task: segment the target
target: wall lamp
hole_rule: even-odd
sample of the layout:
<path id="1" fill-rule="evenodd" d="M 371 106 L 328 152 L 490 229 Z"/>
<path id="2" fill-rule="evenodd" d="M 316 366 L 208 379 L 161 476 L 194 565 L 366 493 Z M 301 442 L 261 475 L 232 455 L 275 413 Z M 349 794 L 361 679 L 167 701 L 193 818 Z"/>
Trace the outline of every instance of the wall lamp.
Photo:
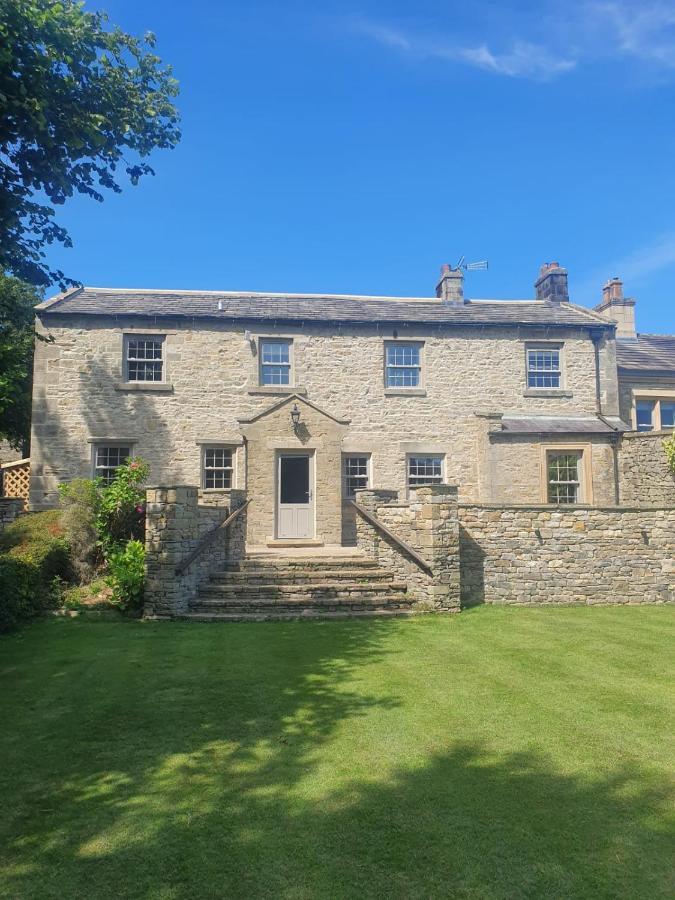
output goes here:
<path id="1" fill-rule="evenodd" d="M 300 423 L 301 413 L 297 403 L 294 403 L 293 407 L 290 413 L 292 423 L 294 431 L 297 431 Z"/>

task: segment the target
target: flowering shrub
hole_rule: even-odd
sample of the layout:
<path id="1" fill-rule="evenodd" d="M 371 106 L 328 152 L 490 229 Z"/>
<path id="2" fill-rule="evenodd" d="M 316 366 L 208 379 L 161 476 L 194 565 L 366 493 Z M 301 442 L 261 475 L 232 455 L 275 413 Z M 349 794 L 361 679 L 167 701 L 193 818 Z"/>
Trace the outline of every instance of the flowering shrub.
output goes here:
<path id="1" fill-rule="evenodd" d="M 118 552 L 129 540 L 142 540 L 144 536 L 145 514 L 145 492 L 140 486 L 147 478 L 149 471 L 147 463 L 139 458 L 133 458 L 128 460 L 117 469 L 114 479 L 109 485 L 105 485 L 100 478 L 96 480 L 99 501 L 95 523 L 101 547 L 106 558 L 113 552 Z"/>

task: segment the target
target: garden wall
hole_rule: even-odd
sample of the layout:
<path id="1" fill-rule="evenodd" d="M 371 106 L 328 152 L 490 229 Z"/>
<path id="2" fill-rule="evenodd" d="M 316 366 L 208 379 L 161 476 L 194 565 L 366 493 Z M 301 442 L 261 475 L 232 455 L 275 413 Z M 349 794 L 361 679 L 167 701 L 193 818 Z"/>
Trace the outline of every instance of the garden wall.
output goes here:
<path id="1" fill-rule="evenodd" d="M 619 455 L 620 479 L 620 496 L 622 504 L 659 505 L 675 505 L 675 475 L 670 471 L 663 445 L 663 440 L 671 435 L 671 432 L 628 433 L 623 435 Z"/>
<path id="2" fill-rule="evenodd" d="M 455 612 L 460 610 L 459 569 L 459 532 L 457 514 L 457 488 L 449 485 L 423 486 L 411 491 L 410 500 L 398 502 L 398 491 L 369 489 L 356 491 L 358 505 L 377 520 L 379 527 L 357 510 L 356 519 L 357 546 L 365 553 L 394 574 L 397 580 L 406 582 L 409 594 L 421 608 L 443 612 Z M 425 568 L 391 536 L 408 545 L 425 563 Z"/>
<path id="3" fill-rule="evenodd" d="M 196 594 L 198 584 L 207 579 L 210 574 L 222 568 L 226 562 L 243 557 L 246 513 L 242 513 L 226 532 L 218 531 L 218 527 L 227 517 L 230 511 L 244 502 L 245 492 L 233 490 L 229 492 L 231 507 L 200 504 L 198 487 L 188 486 L 148 487 L 146 498 L 146 576 L 144 608 L 145 616 L 173 616 L 186 612 L 190 601 Z M 176 571 L 186 559 L 203 541 L 203 551 L 181 572 Z"/>
<path id="4" fill-rule="evenodd" d="M 600 508 L 528 506 L 459 505 L 461 594 L 463 607 L 484 603 L 527 604 L 560 604 L 661 603 L 675 601 L 675 508 L 624 507 Z"/>
<path id="5" fill-rule="evenodd" d="M 19 516 L 23 512 L 24 506 L 24 501 L 20 498 L 9 497 L 7 498 L 0 498 L 0 533 Z"/>

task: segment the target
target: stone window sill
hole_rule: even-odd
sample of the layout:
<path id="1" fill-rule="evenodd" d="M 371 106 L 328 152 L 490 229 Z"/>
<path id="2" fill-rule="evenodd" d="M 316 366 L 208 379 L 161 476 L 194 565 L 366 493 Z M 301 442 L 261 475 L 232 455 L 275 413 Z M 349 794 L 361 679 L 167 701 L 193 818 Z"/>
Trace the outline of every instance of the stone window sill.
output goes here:
<path id="1" fill-rule="evenodd" d="M 122 392 L 173 392 L 174 388 L 171 383 L 153 382 L 117 382 L 114 386 L 114 390 Z"/>
<path id="2" fill-rule="evenodd" d="M 281 386 L 274 385 L 270 386 L 258 386 L 248 390 L 248 395 L 267 395 L 286 396 L 296 394 L 303 396 L 307 396 L 307 388 L 300 386 Z"/>
<path id="3" fill-rule="evenodd" d="M 553 398 L 572 398 L 573 394 L 572 391 L 561 389 L 554 389 L 544 388 L 540 389 L 532 388 L 524 390 L 523 397 L 530 397 Z"/>
<path id="4" fill-rule="evenodd" d="M 424 397 L 428 394 L 424 388 L 385 388 L 384 393 L 385 396 L 401 396 Z"/>

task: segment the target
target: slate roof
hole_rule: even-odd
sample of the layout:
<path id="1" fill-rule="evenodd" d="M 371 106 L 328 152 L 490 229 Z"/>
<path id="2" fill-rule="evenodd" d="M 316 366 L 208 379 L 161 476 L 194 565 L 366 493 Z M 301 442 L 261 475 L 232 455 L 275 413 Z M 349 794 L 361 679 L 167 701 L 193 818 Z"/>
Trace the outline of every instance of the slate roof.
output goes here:
<path id="1" fill-rule="evenodd" d="M 638 334 L 637 340 L 617 339 L 617 361 L 619 369 L 627 371 L 672 372 L 675 377 L 675 335 L 664 335 Z"/>
<path id="2" fill-rule="evenodd" d="M 84 287 L 60 295 L 39 305 L 37 309 L 40 314 L 189 318 L 260 321 L 374 323 L 533 325 L 554 327 L 577 326 L 613 328 L 614 324 L 604 317 L 586 308 L 567 303 L 557 304 L 529 300 L 509 301 L 471 300 L 455 306 L 430 298 L 407 298 L 304 294 L 282 294 L 148 290 L 139 290 Z"/>
<path id="3" fill-rule="evenodd" d="M 505 415 L 502 419 L 502 434 L 606 434 L 629 430 L 628 426 L 616 417 L 607 417 L 603 419 L 596 417 L 569 417 Z"/>

